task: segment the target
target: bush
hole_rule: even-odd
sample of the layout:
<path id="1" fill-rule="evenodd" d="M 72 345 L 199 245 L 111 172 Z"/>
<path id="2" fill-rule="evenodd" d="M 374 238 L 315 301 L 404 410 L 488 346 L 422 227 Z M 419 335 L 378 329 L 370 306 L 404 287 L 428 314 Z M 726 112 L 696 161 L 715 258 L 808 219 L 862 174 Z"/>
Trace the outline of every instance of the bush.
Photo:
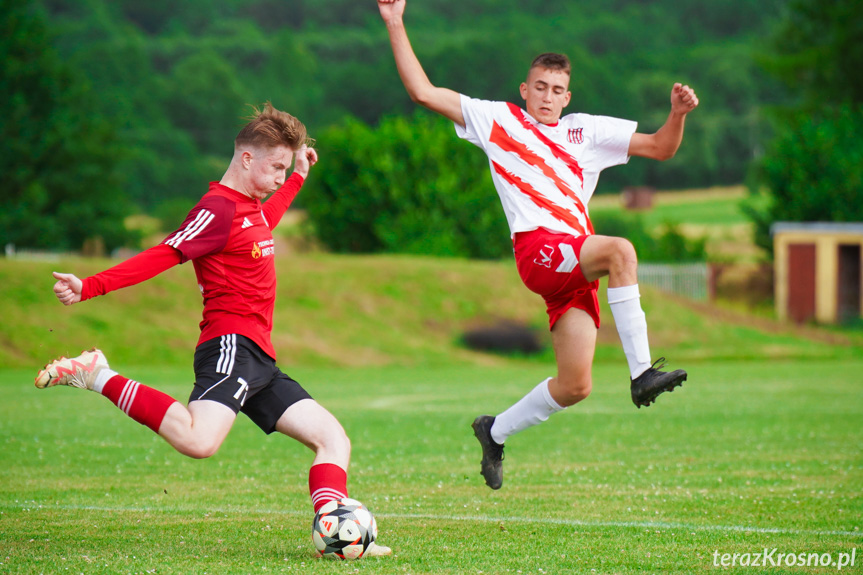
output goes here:
<path id="1" fill-rule="evenodd" d="M 456 137 L 451 122 L 419 111 L 412 118 L 394 117 L 384 119 L 376 129 L 354 119 L 320 133 L 317 146 L 321 161 L 307 191 L 301 195 L 299 205 L 307 209 L 310 221 L 320 242 L 335 252 L 378 252 L 424 254 L 478 258 L 498 258 L 512 253 L 507 224 L 490 176 L 486 158 L 482 151 Z"/>
<path id="2" fill-rule="evenodd" d="M 604 214 L 595 216 L 591 218 L 597 234 L 627 238 L 632 243 L 636 250 L 639 261 L 664 262 L 680 263 L 685 262 L 702 261 L 706 260 L 706 238 L 690 239 L 685 237 L 674 222 L 667 222 L 661 227 L 659 235 L 655 236 L 648 232 L 642 219 L 638 214 Z"/>

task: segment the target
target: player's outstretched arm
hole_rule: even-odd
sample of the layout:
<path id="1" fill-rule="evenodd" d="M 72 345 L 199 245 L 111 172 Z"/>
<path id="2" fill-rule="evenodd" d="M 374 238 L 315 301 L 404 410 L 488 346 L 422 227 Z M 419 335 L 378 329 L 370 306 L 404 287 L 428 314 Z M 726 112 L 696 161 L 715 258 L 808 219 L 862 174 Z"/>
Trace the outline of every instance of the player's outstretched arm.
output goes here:
<path id="1" fill-rule="evenodd" d="M 83 282 L 79 278 L 72 274 L 53 272 L 53 276 L 57 281 L 53 288 L 56 296 L 61 303 L 68 306 L 81 301 L 81 297 Z"/>
<path id="2" fill-rule="evenodd" d="M 71 305 L 120 289 L 143 282 L 181 263 L 181 253 L 173 247 L 163 244 L 158 244 L 113 267 L 82 280 L 73 275 L 56 272 L 52 273 L 57 281 L 53 287 L 56 297 L 65 305 Z"/>
<path id="3" fill-rule="evenodd" d="M 697 107 L 699 102 L 696 93 L 688 86 L 677 83 L 672 87 L 671 98 L 671 112 L 665 124 L 654 134 L 635 133 L 630 141 L 629 156 L 639 156 L 662 161 L 672 158 L 678 150 L 682 140 L 686 115 Z"/>
<path id="4" fill-rule="evenodd" d="M 388 31 L 398 71 L 406 90 L 413 101 L 448 118 L 463 127 L 465 123 L 461 108 L 461 99 L 458 93 L 449 89 L 435 86 L 429 80 L 413 50 L 406 32 L 403 21 L 406 0 L 378 0 L 379 9 Z"/>

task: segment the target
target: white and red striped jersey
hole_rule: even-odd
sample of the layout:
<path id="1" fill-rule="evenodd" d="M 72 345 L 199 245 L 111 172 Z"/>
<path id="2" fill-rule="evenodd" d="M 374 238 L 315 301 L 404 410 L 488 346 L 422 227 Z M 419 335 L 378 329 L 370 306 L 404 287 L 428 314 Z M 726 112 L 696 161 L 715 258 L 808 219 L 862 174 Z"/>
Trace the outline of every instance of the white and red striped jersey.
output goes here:
<path id="1" fill-rule="evenodd" d="M 566 115 L 553 125 L 540 124 L 524 110 L 513 104 L 475 99 L 460 95 L 465 128 L 455 124 L 458 136 L 480 147 L 488 156 L 492 177 L 506 215 L 512 236 L 519 232 L 531 231 L 540 227 L 577 236 L 593 234 L 593 228 L 588 215 L 587 204 L 596 188 L 599 174 L 603 169 L 628 162 L 628 148 L 638 123 L 628 120 L 578 113 Z"/>

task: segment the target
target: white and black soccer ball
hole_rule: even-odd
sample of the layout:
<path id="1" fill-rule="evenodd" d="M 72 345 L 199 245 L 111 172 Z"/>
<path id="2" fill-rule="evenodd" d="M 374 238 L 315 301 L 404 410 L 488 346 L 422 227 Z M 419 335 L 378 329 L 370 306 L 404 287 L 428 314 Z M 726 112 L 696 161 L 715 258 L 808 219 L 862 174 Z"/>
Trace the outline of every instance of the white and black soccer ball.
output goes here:
<path id="1" fill-rule="evenodd" d="M 356 559 L 361 558 L 375 541 L 377 534 L 377 525 L 374 517 L 368 509 L 359 501 L 348 498 L 330 501 L 323 505 L 314 517 L 312 528 L 312 537 L 315 547 L 322 557 L 333 559 Z"/>

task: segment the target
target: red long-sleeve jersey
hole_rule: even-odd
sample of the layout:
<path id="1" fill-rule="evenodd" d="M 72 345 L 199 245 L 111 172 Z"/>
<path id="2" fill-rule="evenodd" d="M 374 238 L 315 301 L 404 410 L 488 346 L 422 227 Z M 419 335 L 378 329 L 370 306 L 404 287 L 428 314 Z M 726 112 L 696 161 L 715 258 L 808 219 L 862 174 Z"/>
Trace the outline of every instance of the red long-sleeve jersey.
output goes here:
<path id="1" fill-rule="evenodd" d="M 82 301 L 100 295 L 147 280 L 175 265 L 192 260 L 204 304 L 199 344 L 218 336 L 235 333 L 248 337 L 257 343 L 266 354 L 275 359 L 276 355 L 271 339 L 276 288 L 276 278 L 274 260 L 275 247 L 272 232 L 301 188 L 305 178 L 293 173 L 281 188 L 264 203 L 215 182 L 211 182 L 209 190 L 190 212 L 178 230 L 168 236 L 162 243 L 107 270 L 83 280 Z"/>

